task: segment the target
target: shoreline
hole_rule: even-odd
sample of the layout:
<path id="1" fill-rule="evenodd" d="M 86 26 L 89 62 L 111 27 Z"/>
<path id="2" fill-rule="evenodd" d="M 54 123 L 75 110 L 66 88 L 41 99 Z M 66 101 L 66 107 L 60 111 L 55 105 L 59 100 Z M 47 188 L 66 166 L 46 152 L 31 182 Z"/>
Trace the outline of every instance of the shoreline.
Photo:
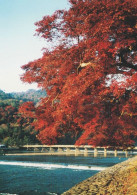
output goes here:
<path id="1" fill-rule="evenodd" d="M 137 156 L 132 158 L 131 158 L 121 163 L 115 165 L 106 169 L 106 170 L 100 172 L 91 177 L 86 180 L 83 181 L 78 184 L 77 184 L 69 190 L 61 194 L 62 195 L 96 195 L 94 194 L 101 195 L 111 194 L 118 195 L 123 195 L 121 194 L 128 195 L 136 195 L 137 193 Z"/>

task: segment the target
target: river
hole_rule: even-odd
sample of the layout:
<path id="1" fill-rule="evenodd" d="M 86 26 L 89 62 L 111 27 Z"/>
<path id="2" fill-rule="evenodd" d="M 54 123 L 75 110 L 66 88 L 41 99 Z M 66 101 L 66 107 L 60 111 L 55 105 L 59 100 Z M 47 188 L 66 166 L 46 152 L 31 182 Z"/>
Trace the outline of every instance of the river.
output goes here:
<path id="1" fill-rule="evenodd" d="M 3 195 L 9 194 L 28 195 L 52 195 L 60 194 L 69 189 L 76 184 L 90 177 L 98 172 L 103 170 L 108 167 L 109 167 L 126 160 L 127 158 L 123 156 L 113 157 L 112 156 L 108 157 L 98 156 L 100 157 L 86 156 L 88 157 L 80 156 L 61 156 L 55 155 L 51 156 L 47 155 L 17 155 L 19 156 L 12 155 L 8 155 L 10 156 L 4 155 L 6 156 L 0 156 L 0 194 Z"/>

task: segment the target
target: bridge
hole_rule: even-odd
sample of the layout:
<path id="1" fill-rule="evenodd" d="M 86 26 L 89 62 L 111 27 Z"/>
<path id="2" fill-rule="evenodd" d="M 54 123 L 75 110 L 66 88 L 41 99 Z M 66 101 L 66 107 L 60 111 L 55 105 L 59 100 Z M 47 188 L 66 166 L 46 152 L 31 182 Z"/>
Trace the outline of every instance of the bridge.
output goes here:
<path id="1" fill-rule="evenodd" d="M 117 157 L 119 153 L 121 154 L 125 154 L 126 158 L 128 155 L 128 154 L 132 153 L 132 152 L 137 150 L 137 147 L 134 147 L 134 149 L 130 148 L 128 148 L 125 150 L 123 150 L 122 148 L 114 149 L 110 148 L 112 147 L 94 147 L 90 145 L 83 145 L 79 146 L 73 145 L 25 145 L 21 147 L 24 148 L 28 150 L 32 150 L 37 153 L 39 152 L 42 153 L 47 154 L 68 155 L 74 155 L 76 156 L 81 155 L 88 156 L 89 154 L 93 154 L 95 158 L 96 157 L 101 154 L 103 154 L 105 158 L 106 156 L 107 158 L 107 154 L 111 154 Z"/>

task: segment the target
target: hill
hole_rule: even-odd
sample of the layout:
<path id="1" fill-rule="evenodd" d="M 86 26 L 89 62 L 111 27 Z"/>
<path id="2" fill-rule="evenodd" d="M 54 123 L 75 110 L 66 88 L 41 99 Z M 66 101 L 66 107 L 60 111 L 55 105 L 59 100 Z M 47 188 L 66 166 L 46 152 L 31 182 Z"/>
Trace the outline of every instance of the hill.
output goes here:
<path id="1" fill-rule="evenodd" d="M 18 105 L 22 103 L 22 101 L 16 98 L 15 99 L 13 95 L 9 93 L 5 93 L 4 91 L 0 90 L 0 107 L 4 107 L 5 106 L 10 105 L 14 107 L 20 106 Z"/>
<path id="2" fill-rule="evenodd" d="M 33 117 L 27 117 L 19 112 L 20 105 L 25 102 L 30 101 L 34 102 L 34 104 L 35 104 L 40 101 L 40 99 L 46 95 L 46 91 L 36 90 L 28 90 L 27 92 L 15 93 L 5 93 L 4 91 L 0 90 L 0 143 L 2 143 L 8 146 L 18 146 L 29 143 L 38 143 L 38 141 L 36 138 L 37 133 L 31 125 L 34 119 Z"/>

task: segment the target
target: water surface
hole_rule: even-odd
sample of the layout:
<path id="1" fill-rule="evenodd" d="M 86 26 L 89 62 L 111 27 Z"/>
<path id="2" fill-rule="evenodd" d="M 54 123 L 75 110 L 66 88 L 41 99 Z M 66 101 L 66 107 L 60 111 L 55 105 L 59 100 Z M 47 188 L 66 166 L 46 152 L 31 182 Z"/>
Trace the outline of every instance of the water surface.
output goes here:
<path id="1" fill-rule="evenodd" d="M 0 156 L 0 195 L 8 193 L 9 194 L 36 195 L 56 194 L 60 194 L 69 189 L 76 184 L 90 177 L 98 172 L 103 170 L 107 167 L 109 167 L 126 160 L 125 156 L 119 157 L 98 157 L 94 158 L 93 156 L 86 156 L 88 157 L 80 156 L 48 156 L 44 155 L 40 156 L 35 155 L 35 156 L 28 155 L 24 156 L 22 155 L 16 156 L 10 155 L 12 156 Z"/>

